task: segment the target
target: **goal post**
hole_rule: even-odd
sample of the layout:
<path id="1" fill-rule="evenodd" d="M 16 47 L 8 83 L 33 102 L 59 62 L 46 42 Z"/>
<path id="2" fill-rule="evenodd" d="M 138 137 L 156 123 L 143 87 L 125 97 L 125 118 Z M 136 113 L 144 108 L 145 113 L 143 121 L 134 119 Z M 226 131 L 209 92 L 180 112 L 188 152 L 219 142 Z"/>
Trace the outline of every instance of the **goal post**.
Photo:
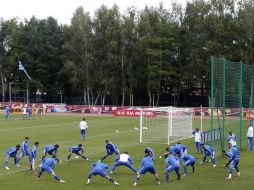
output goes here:
<path id="1" fill-rule="evenodd" d="M 192 122 L 193 108 L 187 108 L 165 107 L 158 107 L 156 108 L 145 108 L 140 111 L 140 143 L 158 143 L 169 144 L 173 142 L 192 137 Z"/>

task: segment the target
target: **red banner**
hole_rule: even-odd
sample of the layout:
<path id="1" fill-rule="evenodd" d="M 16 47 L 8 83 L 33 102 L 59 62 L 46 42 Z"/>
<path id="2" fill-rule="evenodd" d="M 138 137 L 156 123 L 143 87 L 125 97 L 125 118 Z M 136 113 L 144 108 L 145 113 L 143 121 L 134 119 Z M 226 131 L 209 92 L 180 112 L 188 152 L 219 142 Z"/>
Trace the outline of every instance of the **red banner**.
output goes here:
<path id="1" fill-rule="evenodd" d="M 128 117 L 140 117 L 140 110 L 118 110 L 114 111 L 114 116 L 119 117 L 119 116 Z M 142 113 L 144 117 L 156 117 L 156 113 L 155 111 L 143 110 Z"/>

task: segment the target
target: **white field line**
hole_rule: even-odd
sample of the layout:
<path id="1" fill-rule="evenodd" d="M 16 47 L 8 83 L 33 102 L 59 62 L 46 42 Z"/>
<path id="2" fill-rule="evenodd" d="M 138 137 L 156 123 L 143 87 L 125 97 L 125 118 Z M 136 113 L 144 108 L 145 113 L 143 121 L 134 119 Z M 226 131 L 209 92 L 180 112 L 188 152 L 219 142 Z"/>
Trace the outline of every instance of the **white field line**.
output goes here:
<path id="1" fill-rule="evenodd" d="M 30 170 L 30 168 L 23 168 L 23 169 L 7 173 L 3 174 L 0 174 L 0 178 L 2 176 L 5 176 L 21 172 Z M 105 152 L 106 151 L 100 151 L 95 153 L 89 154 L 87 154 L 87 156 L 91 156 L 92 157 L 98 154 Z M 124 146 L 118 146 L 121 148 L 133 146 L 135 146 L 141 143 L 133 143 L 135 144 L 131 144 Z M 66 164 L 61 164 L 63 165 L 67 164 L 65 163 Z"/>
<path id="2" fill-rule="evenodd" d="M 88 137 L 85 139 L 94 139 L 100 137 L 106 136 L 119 135 L 131 132 L 133 132 L 136 130 L 125 130 L 125 131 L 117 133 L 109 133 L 98 135 Z M 80 140 L 78 138 L 76 139 L 66 141 L 54 142 L 47 144 L 40 145 L 40 148 L 48 145 L 55 144 L 59 144 L 61 149 L 61 147 L 69 147 L 74 145 L 66 146 L 61 146 L 61 144 L 63 144 L 73 142 L 78 142 L 79 144 Z M 0 152 L 0 153 L 4 153 L 5 152 Z"/>
<path id="3" fill-rule="evenodd" d="M 9 131 L 17 130 L 26 129 L 36 129 L 42 127 L 48 127 L 60 125 L 60 126 L 70 124 L 76 124 L 78 130 L 79 121 L 75 122 L 72 121 L 72 122 L 59 123 L 51 124 L 38 125 L 34 125 L 29 127 L 19 127 L 7 129 L 1 129 L 0 132 Z M 95 120 L 89 121 L 88 126 L 91 122 L 92 123 L 100 121 L 104 122 L 105 120 L 109 120 L 113 118 L 106 118 L 108 119 L 99 120 Z"/>

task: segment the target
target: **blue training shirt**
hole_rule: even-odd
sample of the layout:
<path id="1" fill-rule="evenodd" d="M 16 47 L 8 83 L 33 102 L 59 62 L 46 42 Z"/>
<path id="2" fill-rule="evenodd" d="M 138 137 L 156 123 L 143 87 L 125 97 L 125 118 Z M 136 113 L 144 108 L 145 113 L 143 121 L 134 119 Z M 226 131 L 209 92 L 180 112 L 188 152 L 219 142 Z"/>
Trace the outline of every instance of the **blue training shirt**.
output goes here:
<path id="1" fill-rule="evenodd" d="M 37 152 L 37 148 L 38 147 L 34 146 L 30 149 L 30 157 L 35 159 L 36 157 Z"/>
<path id="2" fill-rule="evenodd" d="M 42 166 L 42 167 L 46 168 L 44 167 L 50 167 L 48 168 L 54 169 L 56 165 L 57 161 L 53 158 L 47 158 L 43 161 Z"/>
<path id="3" fill-rule="evenodd" d="M 47 146 L 44 148 L 44 151 L 50 154 L 52 154 L 54 151 L 56 154 L 57 150 L 56 151 L 55 146 L 51 145 Z"/>
<path id="4" fill-rule="evenodd" d="M 180 144 L 176 144 L 176 146 L 179 146 L 181 148 L 183 152 L 187 149 L 188 149 L 188 147 L 184 145 Z"/>
<path id="5" fill-rule="evenodd" d="M 165 159 L 166 164 L 166 168 L 170 167 L 168 166 L 179 167 L 180 166 L 180 162 L 178 158 L 172 155 L 168 157 Z"/>
<path id="6" fill-rule="evenodd" d="M 195 161 L 196 159 L 192 156 L 188 154 L 187 154 L 183 156 L 182 159 L 184 162 L 189 161 Z"/>
<path id="7" fill-rule="evenodd" d="M 10 156 L 11 157 L 15 157 L 18 151 L 16 147 L 11 147 L 13 148 L 8 149 L 6 153 L 6 155 Z"/>
<path id="8" fill-rule="evenodd" d="M 240 154 L 237 148 L 233 147 L 231 147 L 230 151 L 231 155 L 229 156 L 231 156 L 231 160 L 238 159 L 239 159 Z"/>
<path id="9" fill-rule="evenodd" d="M 91 169 L 92 171 L 96 170 L 103 171 L 106 169 L 108 174 L 109 171 L 110 173 L 110 167 L 105 164 L 101 162 L 99 163 L 94 163 L 91 165 Z"/>
<path id="10" fill-rule="evenodd" d="M 212 147 L 208 145 L 205 145 L 204 148 L 204 153 L 207 153 L 212 154 L 213 150 L 214 151 L 216 150 Z"/>
<path id="11" fill-rule="evenodd" d="M 109 143 L 105 145 L 105 147 L 107 151 L 107 153 L 112 152 L 118 152 L 118 148 L 111 142 L 109 142 Z"/>
<path id="12" fill-rule="evenodd" d="M 5 112 L 7 113 L 5 114 L 10 114 L 11 110 L 10 107 L 6 107 Z"/>
<path id="13" fill-rule="evenodd" d="M 28 142 L 24 141 L 22 143 L 22 152 L 27 152 L 28 150 L 28 146 L 29 148 Z"/>
<path id="14" fill-rule="evenodd" d="M 148 157 L 144 157 L 141 162 L 140 169 L 145 168 L 150 168 L 154 166 L 153 161 L 153 159 L 151 157 L 147 156 Z"/>
<path id="15" fill-rule="evenodd" d="M 181 148 L 180 146 L 172 146 L 167 150 L 170 152 L 174 154 L 180 154 L 182 149 Z"/>
<path id="16" fill-rule="evenodd" d="M 76 152 L 80 152 L 80 150 L 83 154 L 84 151 L 82 147 L 74 146 L 76 147 L 71 147 L 70 150 L 70 152 L 75 153 Z"/>

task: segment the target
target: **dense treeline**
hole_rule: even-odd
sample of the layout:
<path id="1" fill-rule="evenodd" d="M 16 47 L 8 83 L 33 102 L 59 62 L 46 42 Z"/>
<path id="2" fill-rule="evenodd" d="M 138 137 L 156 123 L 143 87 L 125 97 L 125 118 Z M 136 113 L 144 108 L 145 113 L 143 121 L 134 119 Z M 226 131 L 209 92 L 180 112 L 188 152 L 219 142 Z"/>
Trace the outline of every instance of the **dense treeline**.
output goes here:
<path id="1" fill-rule="evenodd" d="M 29 90 L 34 101 L 36 91 L 40 91 L 48 102 L 61 94 L 66 97 L 73 97 L 82 96 L 84 104 L 105 104 L 130 105 L 134 104 L 153 105 L 161 104 L 160 97 L 170 97 L 172 105 L 179 105 L 179 96 L 184 95 L 194 95 L 199 92 L 202 96 L 207 96 L 210 82 L 210 56 L 225 57 L 234 61 L 243 61 L 247 63 L 254 63 L 254 0 L 194 0 L 187 3 L 184 9 L 178 4 L 173 3 L 170 10 L 164 8 L 161 4 L 156 7 L 146 7 L 142 10 L 137 10 L 132 7 L 127 9 L 124 14 L 120 14 L 119 8 L 115 5 L 111 8 L 102 5 L 92 16 L 81 7 L 77 8 L 72 17 L 70 25 L 60 25 L 52 16 L 41 20 L 34 17 L 21 23 L 16 19 L 5 20 L 1 19 L 0 24 L 0 66 L 1 88 L 2 94 L 6 94 L 8 83 L 13 81 L 26 82 L 26 77 L 17 70 L 17 60 L 20 59 L 33 80 L 33 88 Z"/>

